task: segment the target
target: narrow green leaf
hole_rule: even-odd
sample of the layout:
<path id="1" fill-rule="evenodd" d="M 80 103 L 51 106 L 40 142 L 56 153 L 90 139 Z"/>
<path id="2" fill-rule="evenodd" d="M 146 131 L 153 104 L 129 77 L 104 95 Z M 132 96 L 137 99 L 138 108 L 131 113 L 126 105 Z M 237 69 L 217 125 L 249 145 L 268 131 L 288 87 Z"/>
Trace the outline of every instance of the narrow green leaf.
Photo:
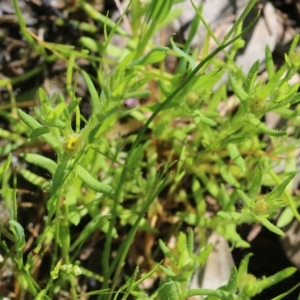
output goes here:
<path id="1" fill-rule="evenodd" d="M 70 239 L 70 227 L 68 213 L 68 206 L 66 202 L 65 201 L 61 207 L 61 212 L 64 217 L 58 222 L 58 230 L 57 241 L 60 245 L 63 256 L 63 258 L 65 262 L 69 262 L 69 257 Z"/>
<path id="2" fill-rule="evenodd" d="M 182 233 L 180 230 L 179 235 L 177 239 L 177 248 L 179 253 L 179 255 L 181 251 L 185 251 L 187 247 L 186 242 L 187 237 L 186 236 L 183 232 Z"/>
<path id="3" fill-rule="evenodd" d="M 199 295 L 200 296 L 210 296 L 212 297 L 207 297 L 205 298 L 209 300 L 222 299 L 230 299 L 232 298 L 232 294 L 229 293 L 224 291 L 219 290 L 215 290 L 205 289 L 199 288 L 201 289 L 191 289 L 187 291 L 186 296 L 187 298 Z"/>
<path id="4" fill-rule="evenodd" d="M 54 196 L 55 192 L 62 186 L 65 180 L 68 175 L 68 164 L 69 162 L 66 157 L 67 157 L 66 154 L 65 156 L 59 164 L 58 164 L 54 174 L 51 186 L 50 194 Z M 49 200 L 48 203 L 50 202 Z"/>
<path id="5" fill-rule="evenodd" d="M 240 235 L 237 233 L 237 229 L 235 224 L 231 222 L 224 222 L 220 223 L 216 230 L 218 233 L 225 237 L 225 239 L 236 247 L 249 248 L 250 246 L 250 244 L 242 239 Z"/>
<path id="6" fill-rule="evenodd" d="M 149 91 L 133 91 L 135 92 L 130 92 L 124 95 L 124 99 L 132 98 L 136 98 L 138 99 L 142 98 L 146 98 L 150 96 L 151 92 Z"/>
<path id="7" fill-rule="evenodd" d="M 238 273 L 236 267 L 233 267 L 231 270 L 231 272 L 229 280 L 227 284 L 222 290 L 224 290 L 233 294 L 235 294 L 237 290 L 237 283 Z"/>
<path id="8" fill-rule="evenodd" d="M 286 207 L 280 215 L 276 223 L 277 227 L 282 228 L 286 227 L 287 225 L 291 223 L 294 218 L 294 214 L 291 208 L 289 207 L 290 206 Z"/>
<path id="9" fill-rule="evenodd" d="M 297 270 L 297 268 L 293 267 L 289 267 L 284 269 L 269 277 L 263 278 L 258 282 L 259 288 L 262 290 L 266 289 L 272 286 L 289 277 L 293 275 Z"/>
<path id="10" fill-rule="evenodd" d="M 22 111 L 23 110 L 18 109 L 18 113 L 21 120 L 32 130 L 34 130 L 43 127 L 41 124 L 37 122 L 34 118 Z M 42 137 L 49 145 L 53 147 L 53 148 L 56 152 L 60 153 L 62 148 L 61 147 L 57 140 L 53 137 L 51 133 L 47 134 L 43 134 Z"/>
<path id="11" fill-rule="evenodd" d="M 272 232 L 280 236 L 285 236 L 284 232 L 280 229 L 274 225 L 268 220 L 262 217 L 256 216 L 255 215 L 255 219 Z"/>
<path id="12" fill-rule="evenodd" d="M 216 214 L 219 216 L 227 220 L 228 220 L 232 221 L 237 222 L 241 220 L 241 214 L 237 212 L 230 212 L 220 211 Z"/>
<path id="13" fill-rule="evenodd" d="M 161 0 L 152 2 L 151 3 L 149 7 L 149 15 L 153 21 L 160 22 L 164 20 L 167 16 L 170 13 L 173 2 L 173 0 L 166 0 L 162 1 Z"/>
<path id="14" fill-rule="evenodd" d="M 97 53 L 101 53 L 103 49 L 104 48 L 102 44 L 96 40 L 92 38 L 84 36 L 83 36 L 79 38 L 79 43 L 84 47 L 93 52 Z"/>
<path id="15" fill-rule="evenodd" d="M 41 103 L 44 103 L 48 101 L 48 96 L 45 90 L 41 88 L 38 89 L 39 99 Z"/>
<path id="16" fill-rule="evenodd" d="M 29 140 L 34 140 L 41 136 L 42 135 L 50 132 L 49 128 L 48 128 L 44 126 L 37 128 L 33 130 L 29 136 L 28 135 Z"/>
<path id="17" fill-rule="evenodd" d="M 196 110 L 195 112 L 194 110 L 194 114 L 193 117 L 196 124 L 199 124 L 200 122 L 204 124 L 208 125 L 212 127 L 217 125 L 217 123 L 213 120 L 210 118 L 205 116 L 200 110 Z"/>
<path id="18" fill-rule="evenodd" d="M 250 257 L 254 255 L 252 253 L 248 253 L 242 260 L 239 265 L 238 272 L 238 283 L 244 276 L 244 275 L 248 274 L 248 269 Z"/>
<path id="19" fill-rule="evenodd" d="M 240 187 L 240 184 L 233 175 L 229 169 L 226 164 L 219 162 L 220 166 L 220 173 L 222 177 L 226 182 L 235 187 L 238 188 Z"/>
<path id="20" fill-rule="evenodd" d="M 170 279 L 167 279 L 165 283 L 163 284 L 163 288 L 159 293 L 159 295 L 160 299 L 171 300 L 178 300 L 178 297 L 180 294 L 179 286 L 175 283 L 177 282 Z"/>
<path id="21" fill-rule="evenodd" d="M 193 87 L 193 89 L 197 91 L 197 93 L 206 92 L 212 93 L 211 92 L 211 90 L 213 87 L 220 79 L 224 73 L 224 72 L 222 69 L 216 68 L 210 72 L 203 74 L 202 74 L 196 77 L 196 81 Z"/>
<path id="22" fill-rule="evenodd" d="M 252 200 L 242 191 L 241 190 L 237 190 L 238 195 L 240 196 L 242 201 L 246 206 L 246 207 L 251 208 Z"/>
<path id="23" fill-rule="evenodd" d="M 235 163 L 238 167 L 240 167 L 244 172 L 246 169 L 246 167 L 245 162 L 238 149 L 236 144 L 230 143 L 227 146 L 228 151 L 231 158 Z"/>
<path id="24" fill-rule="evenodd" d="M 56 170 L 57 166 L 56 162 L 44 156 L 38 154 L 32 153 L 24 153 L 26 154 L 21 154 L 21 158 L 22 157 L 28 162 L 38 166 L 45 169 L 53 176 Z"/>
<path id="25" fill-rule="evenodd" d="M 244 121 L 245 122 L 253 126 L 258 130 L 264 133 L 268 134 L 272 136 L 282 136 L 286 135 L 286 133 L 282 131 L 272 129 L 268 128 L 265 124 L 258 120 L 256 117 L 252 116 L 247 116 Z"/>
<path id="26" fill-rule="evenodd" d="M 190 229 L 187 236 L 187 248 L 190 256 L 191 254 L 192 256 L 194 249 L 194 231 L 191 229 Z"/>
<path id="27" fill-rule="evenodd" d="M 79 104 L 81 102 L 82 98 L 77 98 L 73 100 L 72 101 L 69 105 L 67 109 L 69 114 L 71 115 L 75 109 Z"/>
<path id="28" fill-rule="evenodd" d="M 42 189 L 44 191 L 48 189 L 49 187 L 49 182 L 44 178 L 35 174 L 32 172 L 26 169 L 21 169 L 19 172 L 26 180 Z"/>
<path id="29" fill-rule="evenodd" d="M 136 55 L 136 53 L 137 52 L 133 51 L 131 52 L 122 58 L 119 62 L 115 72 L 114 71 L 113 76 L 119 76 L 130 64 L 133 60 Z"/>
<path id="30" fill-rule="evenodd" d="M 132 155 L 132 157 L 131 155 L 128 161 L 127 159 L 127 165 L 128 169 L 133 169 L 131 168 L 136 167 L 136 163 L 141 161 L 142 157 L 144 153 L 144 147 L 141 145 L 140 145 L 134 149 Z"/>
<path id="31" fill-rule="evenodd" d="M 254 84 L 258 73 L 259 67 L 259 61 L 256 61 L 251 67 L 248 74 L 244 85 L 244 89 L 247 94 L 251 94 L 253 91 Z"/>
<path id="32" fill-rule="evenodd" d="M 225 188 L 224 184 L 221 184 L 220 197 L 219 196 L 220 202 L 220 203 L 222 206 L 224 210 L 224 211 L 228 211 L 233 203 L 234 200 L 232 200 L 233 196 L 233 194 L 232 193 L 229 197 L 228 193 L 227 188 Z"/>
<path id="33" fill-rule="evenodd" d="M 132 276 L 127 280 L 125 284 L 126 284 L 127 287 L 125 292 L 123 296 L 124 299 L 127 299 L 131 293 L 132 290 L 138 274 L 140 270 L 139 271 L 139 266 L 136 266 L 135 270 L 134 271 Z"/>
<path id="34" fill-rule="evenodd" d="M 133 35 L 136 36 L 139 34 L 142 22 L 142 18 L 141 17 L 139 17 L 145 13 L 145 9 L 149 9 L 148 8 L 143 6 L 141 2 L 138 0 L 132 0 L 131 3 L 131 12 L 130 10 L 131 16 L 131 26 L 133 31 Z"/>
<path id="35" fill-rule="evenodd" d="M 295 36 L 289 50 L 289 56 L 291 56 L 295 51 L 296 53 L 296 47 L 298 47 L 298 43 L 300 38 L 300 35 L 299 34 L 295 35 Z"/>
<path id="36" fill-rule="evenodd" d="M 254 175 L 253 174 L 251 185 L 248 193 L 248 197 L 253 200 L 258 193 L 261 187 L 262 177 L 262 167 L 260 163 L 255 170 Z"/>
<path id="37" fill-rule="evenodd" d="M 43 126 L 32 117 L 26 113 L 19 109 L 18 108 L 18 112 L 19 116 L 24 123 L 31 129 L 33 130 L 39 128 Z"/>
<path id="38" fill-rule="evenodd" d="M 248 101 L 249 97 L 249 96 L 245 91 L 238 83 L 234 77 L 230 72 L 229 75 L 229 82 L 230 86 L 232 89 L 234 93 L 241 102 L 243 104 L 244 104 Z"/>
<path id="39" fill-rule="evenodd" d="M 77 167 L 78 169 L 77 176 L 83 181 L 86 186 L 97 192 L 113 196 L 115 195 L 115 193 L 114 189 L 110 186 L 106 184 L 104 184 L 95 179 L 86 169 L 79 165 Z"/>
<path id="40" fill-rule="evenodd" d="M 208 245 L 199 253 L 197 257 L 197 261 L 198 265 L 203 266 L 204 266 L 208 258 L 208 257 L 213 250 L 214 246 L 213 244 L 210 244 Z"/>
<path id="41" fill-rule="evenodd" d="M 268 74 L 268 78 L 272 78 L 274 76 L 275 72 L 275 67 L 274 65 L 272 53 L 270 48 L 268 44 L 267 43 L 265 50 L 265 57 L 266 69 Z"/>
<path id="42" fill-rule="evenodd" d="M 153 278 L 153 275 L 156 274 L 157 270 L 160 266 L 160 265 L 158 262 L 153 268 L 152 270 L 144 274 L 140 274 L 142 275 L 136 280 L 135 285 L 136 286 L 138 286 L 148 278 Z"/>
<path id="43" fill-rule="evenodd" d="M 98 93 L 89 75 L 84 71 L 82 71 L 82 74 L 87 85 L 91 98 L 93 113 L 94 114 L 96 114 L 100 112 L 100 101 Z"/>
<path id="44" fill-rule="evenodd" d="M 54 280 L 58 278 L 60 270 L 60 268 L 62 264 L 62 260 L 59 260 L 52 271 L 50 272 L 51 278 L 52 279 Z"/>
<path id="45" fill-rule="evenodd" d="M 103 25 L 104 23 L 106 27 L 110 29 L 114 29 L 116 33 L 122 36 L 129 36 L 129 34 L 119 26 L 112 20 L 108 18 L 107 17 L 107 16 L 100 13 L 91 5 L 86 2 L 87 1 L 80 0 L 78 1 L 83 10 L 93 19 Z"/>
<path id="46" fill-rule="evenodd" d="M 169 49 L 170 48 L 160 46 L 153 49 L 143 57 L 140 58 L 140 59 L 132 61 L 130 65 L 132 66 L 139 65 L 147 65 L 156 63 L 160 62 L 165 59 L 166 56 Z"/>
<path id="47" fill-rule="evenodd" d="M 266 85 L 261 88 L 257 93 L 257 97 L 263 99 L 267 99 L 268 96 L 273 93 L 278 89 L 278 85 L 282 76 L 283 76 L 287 69 L 287 63 L 280 67 L 280 68 L 269 81 Z"/>
<path id="48" fill-rule="evenodd" d="M 8 157 L 4 163 L 0 166 L 0 183 L 2 179 L 4 174 L 6 174 L 6 173 L 8 170 L 12 161 L 12 155 L 13 154 L 9 153 Z"/>
<path id="49" fill-rule="evenodd" d="M 18 251 L 22 251 L 24 248 L 26 244 L 24 230 L 20 223 L 19 223 L 15 220 L 9 220 L 10 228 L 14 235 L 16 239 L 16 250 Z"/>
<path id="50" fill-rule="evenodd" d="M 178 258 L 176 257 L 175 256 L 165 244 L 162 240 L 159 239 L 159 246 L 163 253 L 164 253 L 176 266 L 178 262 Z"/>
<path id="51" fill-rule="evenodd" d="M 61 102 L 57 105 L 56 105 L 52 111 L 52 114 L 54 115 L 49 116 L 49 120 L 51 117 L 52 121 L 60 120 L 58 119 L 62 117 L 60 116 L 66 111 L 67 106 L 65 102 L 63 102 L 65 101 Z M 48 119 L 48 116 L 47 117 Z M 65 124 L 64 125 L 65 127 Z"/>
<path id="52" fill-rule="evenodd" d="M 171 46 L 172 44 L 173 49 L 179 57 L 186 59 L 186 61 L 188 61 L 190 65 L 190 67 L 193 71 L 195 69 L 196 65 L 196 64 L 193 58 L 189 55 L 176 46 L 176 45 L 173 40 L 173 37 L 171 37 L 170 40 Z"/>
<path id="53" fill-rule="evenodd" d="M 35 300 L 42 300 L 47 299 L 46 297 L 47 291 L 48 290 L 44 289 L 43 290 L 42 289 L 34 299 Z"/>
<path id="54" fill-rule="evenodd" d="M 266 195 L 265 199 L 276 199 L 280 197 L 284 192 L 287 186 L 295 176 L 296 173 L 294 173 L 289 176 L 278 186 L 271 192 Z"/>

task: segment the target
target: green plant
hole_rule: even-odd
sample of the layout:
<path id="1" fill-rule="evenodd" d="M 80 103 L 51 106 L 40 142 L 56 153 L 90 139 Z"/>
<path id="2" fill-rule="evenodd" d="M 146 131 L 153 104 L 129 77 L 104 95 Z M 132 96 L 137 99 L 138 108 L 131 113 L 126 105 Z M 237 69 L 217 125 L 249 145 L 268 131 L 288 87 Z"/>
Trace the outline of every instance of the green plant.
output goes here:
<path id="1" fill-rule="evenodd" d="M 283 231 L 271 219 L 284 207 L 294 212 L 279 219 L 279 225 L 288 224 L 294 216 L 300 221 L 297 199 L 291 195 L 290 185 L 297 169 L 291 163 L 280 175 L 272 171 L 279 156 L 287 155 L 291 162 L 295 160 L 293 152 L 298 139 L 284 131 L 268 128 L 261 119 L 267 112 L 274 111 L 287 119 L 291 128 L 297 127 L 297 109 L 290 109 L 300 101 L 299 84 L 290 85 L 289 80 L 299 69 L 298 54 L 295 50 L 300 38 L 296 36 L 283 65 L 276 72 L 269 47 L 266 52 L 268 80 L 264 84 L 258 76 L 259 62 L 254 63 L 248 74 L 243 74 L 233 60 L 238 49 L 244 46 L 242 36 L 255 22 L 259 16 L 246 28 L 242 28 L 243 19 L 257 1 L 251 1 L 223 41 L 218 41 L 201 14 L 202 7 L 198 8 L 192 3 L 199 17 L 193 21 L 188 41 L 182 49 L 170 38 L 171 49 L 154 43 L 153 36 L 179 15 L 179 11 L 168 12 L 174 1 L 153 1 L 142 5 L 138 0 L 132 0 L 127 9 L 131 12 L 131 34 L 126 33 L 119 25 L 126 11 L 117 23 L 96 12 L 84 1 L 77 1 L 88 17 L 104 25 L 104 41 L 100 42 L 88 36 L 80 37 L 82 49 L 78 51 L 67 45 L 42 43 L 32 35 L 26 27 L 16 1 L 14 1 L 21 31 L 36 53 L 48 61 L 59 59 L 68 60 L 66 79 L 68 94 L 49 97 L 43 89 L 39 89 L 40 107 L 36 108 L 33 116 L 13 106 L 11 113 L 3 113 L 10 122 L 13 134 L 1 130 L 0 135 L 11 140 L 1 151 L 3 157 L 13 150 L 25 145 L 32 147 L 37 140 L 50 145 L 55 154 L 55 161 L 31 150 L 20 155 L 26 162 L 44 169 L 52 176 L 50 180 L 24 168 L 13 169 L 11 155 L 1 164 L 2 196 L 10 215 L 9 230 L 2 224 L 0 245 L 13 262 L 15 275 L 18 279 L 22 295 L 30 294 L 37 299 L 52 299 L 64 291 L 73 299 L 95 295 L 100 299 L 116 299 L 122 294 L 124 300 L 131 296 L 140 299 L 185 299 L 193 295 L 206 295 L 211 299 L 249 299 L 268 287 L 293 274 L 296 270 L 290 267 L 268 278 L 257 279 L 247 272 L 249 256 L 245 258 L 238 269 L 233 268 L 228 284 L 214 291 L 202 289 L 190 290 L 188 284 L 197 266 L 204 265 L 213 245 L 207 245 L 206 229 L 211 229 L 221 234 L 235 247 L 249 247 L 249 243 L 243 240 L 237 232 L 238 224 L 258 222 L 274 233 L 284 235 Z M 178 236 L 175 256 L 160 239 L 158 247 L 177 269 L 165 266 L 154 257 L 148 258 L 150 267 L 137 278 L 139 269 L 136 265 L 132 276 L 122 271 L 130 249 L 140 231 L 154 236 L 157 230 L 151 221 L 165 214 L 172 205 L 179 208 L 175 215 L 178 225 L 174 235 Z M 18 221 L 16 171 L 47 194 L 45 221 L 30 253 L 26 252 L 26 264 L 23 252 L 27 243 L 23 226 Z M 80 265 L 79 253 L 94 233 L 105 242 L 98 258 L 99 274 Z M 81 99 L 76 97 L 72 83 L 75 71 L 82 75 L 87 86 L 92 106 L 89 118 L 85 120 L 80 110 Z M 236 112 L 230 111 L 221 116 L 218 106 L 227 100 L 227 82 L 213 89 L 224 74 L 228 74 L 230 87 L 240 102 Z M 42 260 L 49 249 L 51 255 L 46 284 L 41 284 L 33 277 L 38 255 Z M 190 44 L 202 20 L 208 34 L 200 62 L 197 51 L 190 48 Z M 194 238 L 192 230 L 186 235 L 178 230 L 183 222 L 201 229 L 199 234 L 202 250 L 199 255 L 194 255 Z M 83 292 L 77 277 L 82 274 L 101 283 L 101 289 Z M 150 297 L 139 285 L 149 277 L 162 278 L 160 286 Z M 141 122 L 137 133 L 122 135 L 120 120 L 129 120 Z M 211 195 L 221 208 L 211 217 L 205 217 L 206 208 L 205 194 Z M 164 60 L 168 54 L 176 56 L 179 60 L 174 75 L 164 70 Z M 121 104 L 128 98 L 156 100 L 145 105 L 127 109 Z M 122 52 L 117 50 L 111 41 L 114 35 L 128 37 L 129 41 Z M 94 68 L 96 76 L 87 73 L 75 63 L 78 58 L 86 58 Z M 209 36 L 219 45 L 212 53 L 208 52 Z M 273 186 L 273 191 L 265 195 L 261 191 L 262 185 Z M 226 62 L 218 60 L 215 55 L 221 51 L 226 54 Z M 235 204 L 240 199 L 243 203 L 242 211 L 236 211 Z M 94 29 L 82 23 L 78 25 L 91 33 Z M 80 232 L 74 235 L 72 229 L 82 225 Z M 119 248 L 113 245 L 118 237 L 121 242 Z M 22 124 L 13 119 L 17 112 Z M 6 85 L 17 82 L 13 80 L 1 82 Z M 267 150 L 267 142 L 273 146 L 273 151 Z M 112 135 L 112 129 L 119 130 L 117 135 Z M 111 61 L 106 58 L 109 54 L 113 56 Z M 191 197 L 196 205 L 190 206 Z M 30 141 L 22 137 L 26 133 Z M 126 282 L 120 285 L 119 278 Z"/>
<path id="2" fill-rule="evenodd" d="M 231 272 L 231 275 L 227 285 L 222 286 L 216 290 L 202 289 L 187 289 L 192 275 L 195 271 L 197 267 L 204 265 L 207 258 L 213 248 L 211 244 L 198 255 L 193 254 L 193 245 L 194 237 L 192 231 L 190 231 L 187 238 L 182 232 L 179 235 L 177 247 L 178 256 L 174 255 L 160 240 L 160 247 L 164 253 L 177 268 L 177 274 L 170 268 L 161 267 L 166 275 L 165 281 L 159 291 L 160 295 L 160 299 L 186 299 L 192 296 L 198 295 L 209 296 L 205 299 L 213 300 L 218 299 L 249 299 L 267 288 L 292 275 L 296 270 L 295 268 L 291 267 L 281 271 L 267 278 L 258 279 L 247 272 L 249 260 L 251 254 L 246 256 L 241 263 L 238 270 L 234 267 Z"/>

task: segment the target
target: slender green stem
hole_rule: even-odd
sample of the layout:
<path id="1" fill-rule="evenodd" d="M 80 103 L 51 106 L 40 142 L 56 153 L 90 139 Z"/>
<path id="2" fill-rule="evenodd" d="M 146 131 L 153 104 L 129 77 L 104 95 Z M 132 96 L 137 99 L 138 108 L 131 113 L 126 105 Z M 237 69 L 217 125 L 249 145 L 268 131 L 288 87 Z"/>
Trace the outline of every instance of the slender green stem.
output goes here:
<path id="1" fill-rule="evenodd" d="M 225 41 L 228 40 L 236 29 L 249 13 L 251 11 L 255 4 L 257 4 L 257 0 L 250 0 L 240 16 L 239 17 L 233 26 L 229 31 L 224 38 Z M 260 15 L 260 10 L 259 13 Z"/>
<path id="2" fill-rule="evenodd" d="M 9 84 L 13 85 L 27 80 L 30 78 L 43 71 L 43 67 L 41 66 L 39 66 L 23 74 L 13 78 L 8 78 L 0 80 L 0 87 L 4 87 L 8 85 Z"/>

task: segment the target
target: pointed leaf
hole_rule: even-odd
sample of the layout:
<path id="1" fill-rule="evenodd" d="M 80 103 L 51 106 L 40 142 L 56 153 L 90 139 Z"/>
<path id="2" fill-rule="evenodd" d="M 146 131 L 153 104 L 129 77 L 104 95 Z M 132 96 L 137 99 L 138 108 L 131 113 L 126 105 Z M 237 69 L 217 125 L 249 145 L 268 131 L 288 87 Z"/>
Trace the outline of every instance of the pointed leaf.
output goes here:
<path id="1" fill-rule="evenodd" d="M 178 259 L 165 244 L 162 240 L 159 239 L 159 246 L 163 253 L 176 265 L 177 265 L 178 261 Z M 169 273 L 168 275 L 170 275 Z M 175 273 L 174 274 L 175 276 Z"/>
<path id="2" fill-rule="evenodd" d="M 259 68 L 259 61 L 257 60 L 252 66 L 250 69 L 248 74 L 244 85 L 244 89 L 246 93 L 251 94 L 253 92 L 252 90 L 254 86 L 255 81 L 257 77 L 257 75 Z"/>
<path id="3" fill-rule="evenodd" d="M 77 176 L 84 182 L 86 186 L 97 192 L 105 194 L 112 196 L 116 193 L 115 192 L 113 188 L 110 185 L 104 184 L 95 179 L 86 169 L 79 165 L 78 164 L 78 169 Z"/>
<path id="4" fill-rule="evenodd" d="M 32 153 L 24 153 L 26 154 L 21 154 L 21 158 L 22 157 L 28 162 L 38 166 L 45 169 L 53 176 L 56 170 L 57 166 L 56 162 L 48 158 L 38 154 Z"/>
<path id="5" fill-rule="evenodd" d="M 256 216 L 255 215 L 255 219 L 272 232 L 276 234 L 281 236 L 285 236 L 284 232 L 273 224 L 268 220 L 262 217 Z"/>
<path id="6" fill-rule="evenodd" d="M 241 190 L 237 190 L 238 195 L 241 197 L 241 201 L 242 200 L 246 207 L 250 208 L 252 203 L 252 199 L 251 199 Z"/>
<path id="7" fill-rule="evenodd" d="M 274 65 L 272 52 L 268 44 L 267 43 L 265 50 L 265 59 L 266 69 L 268 74 L 268 78 L 272 78 L 274 76 L 275 72 L 275 67 Z"/>
<path id="8" fill-rule="evenodd" d="M 208 257 L 213 250 L 213 244 L 209 244 L 205 249 L 200 252 L 197 258 L 197 261 L 198 265 L 203 266 L 206 262 L 208 258 Z"/>
<path id="9" fill-rule="evenodd" d="M 94 114 L 96 114 L 100 112 L 100 101 L 98 93 L 89 75 L 84 71 L 82 71 L 82 74 L 87 85 L 91 98 L 93 113 Z"/>
<path id="10" fill-rule="evenodd" d="M 248 274 L 248 268 L 250 257 L 254 254 L 250 253 L 246 255 L 240 263 L 238 270 L 238 282 L 244 275 Z"/>
<path id="11" fill-rule="evenodd" d="M 277 227 L 282 228 L 286 227 L 287 225 L 291 223 L 294 218 L 294 214 L 291 208 L 289 207 L 290 206 L 286 207 L 280 215 L 276 223 Z"/>
<path id="12" fill-rule="evenodd" d="M 44 126 L 40 127 L 39 127 L 33 130 L 29 136 L 28 135 L 29 140 L 34 140 L 36 139 L 42 135 L 50 132 L 49 128 L 48 128 Z"/>
<path id="13" fill-rule="evenodd" d="M 245 162 L 238 149 L 236 144 L 230 143 L 227 146 L 228 151 L 231 158 L 235 163 L 238 167 L 240 167 L 244 172 L 246 169 L 246 167 Z"/>
<path id="14" fill-rule="evenodd" d="M 217 123 L 213 120 L 208 117 L 206 117 L 203 113 L 202 114 L 200 110 L 196 110 L 198 111 L 194 111 L 194 113 L 193 117 L 196 124 L 199 124 L 201 122 L 212 127 L 217 125 Z"/>
<path id="15" fill-rule="evenodd" d="M 283 76 L 287 69 L 287 64 L 284 64 L 274 75 L 265 86 L 260 89 L 257 93 L 257 97 L 263 99 L 267 99 L 268 96 L 276 91 L 278 84 L 279 83 L 282 76 Z"/>
<path id="16" fill-rule="evenodd" d="M 191 254 L 192 256 L 194 249 L 194 231 L 191 229 L 190 229 L 187 236 L 187 248 L 190 256 Z"/>
<path id="17" fill-rule="evenodd" d="M 280 271 L 273 275 L 266 278 L 261 279 L 258 283 L 259 287 L 261 290 L 266 289 L 272 286 L 289 277 L 294 274 L 297 270 L 295 267 L 289 267 Z"/>
<path id="18" fill-rule="evenodd" d="M 276 199 L 280 197 L 284 192 L 287 186 L 295 176 L 296 173 L 294 173 L 289 176 L 277 187 L 271 192 L 266 195 L 265 199 Z"/>
<path id="19" fill-rule="evenodd" d="M 194 60 L 191 56 L 187 54 L 179 48 L 176 45 L 173 40 L 173 37 L 171 37 L 170 40 L 171 46 L 172 44 L 173 49 L 179 57 L 181 57 L 185 59 L 189 62 L 190 66 L 191 69 L 194 70 L 196 66 L 196 64 Z"/>
<path id="20" fill-rule="evenodd" d="M 227 165 L 223 163 L 221 163 L 220 169 L 220 173 L 222 177 L 226 182 L 235 187 L 238 188 L 240 187 L 240 184 L 233 175 Z"/>
<path id="21" fill-rule="evenodd" d="M 229 81 L 230 87 L 231 87 L 233 91 L 236 96 L 243 104 L 246 103 L 249 98 L 249 96 L 245 91 L 238 83 L 234 77 L 230 72 L 229 74 Z"/>
<path id="22" fill-rule="evenodd" d="M 5 162 L 6 163 L 3 163 L 0 167 L 0 181 L 2 180 L 4 173 L 5 175 L 8 170 L 12 161 L 12 155 L 13 154 L 9 153 L 8 157 Z"/>
<path id="23" fill-rule="evenodd" d="M 229 280 L 226 286 L 222 287 L 222 290 L 224 290 L 233 294 L 236 293 L 237 287 L 237 283 L 238 273 L 236 267 L 233 267 L 231 270 L 231 272 Z"/>
<path id="24" fill-rule="evenodd" d="M 163 61 L 165 58 L 169 49 L 169 48 L 160 46 L 162 47 L 157 47 L 153 49 L 143 57 L 139 59 L 134 61 L 130 64 L 131 66 L 140 65 L 147 65 L 157 63 Z"/>
<path id="25" fill-rule="evenodd" d="M 39 123 L 32 117 L 26 113 L 19 109 L 18 108 L 18 113 L 21 120 L 32 130 L 43 127 L 40 123 Z M 62 148 L 61 147 L 57 140 L 53 137 L 51 133 L 47 134 L 43 134 L 42 137 L 49 145 L 53 147 L 54 150 L 60 153 Z"/>
<path id="26" fill-rule="evenodd" d="M 245 118 L 245 122 L 253 126 L 258 130 L 264 133 L 268 134 L 272 136 L 282 136 L 286 135 L 286 132 L 281 131 L 268 128 L 266 125 L 253 116 L 248 116 Z"/>
<path id="27" fill-rule="evenodd" d="M 256 167 L 254 175 L 252 178 L 252 182 L 248 193 L 248 197 L 253 200 L 258 193 L 261 187 L 262 177 L 262 167 L 260 163 L 257 168 Z"/>

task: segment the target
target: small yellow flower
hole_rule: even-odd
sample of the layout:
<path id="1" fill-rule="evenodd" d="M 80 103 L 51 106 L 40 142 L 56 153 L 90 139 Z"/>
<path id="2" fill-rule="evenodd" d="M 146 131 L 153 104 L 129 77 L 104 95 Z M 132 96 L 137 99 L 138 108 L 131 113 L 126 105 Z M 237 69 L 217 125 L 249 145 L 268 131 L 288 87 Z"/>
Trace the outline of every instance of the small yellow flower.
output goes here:
<path id="1" fill-rule="evenodd" d="M 255 115 L 261 114 L 266 112 L 267 105 L 265 99 L 261 99 L 261 98 L 256 97 L 252 99 L 248 102 L 250 112 L 254 114 Z"/>
<path id="2" fill-rule="evenodd" d="M 268 203 L 263 199 L 258 199 L 260 200 L 255 201 L 253 205 L 253 211 L 256 215 L 261 216 L 266 216 L 266 218 L 269 214 L 269 212 L 270 208 Z"/>
<path id="3" fill-rule="evenodd" d="M 81 149 L 83 145 L 83 141 L 80 135 L 75 133 L 73 133 L 63 138 L 63 140 L 62 145 L 64 150 L 69 153 L 74 154 L 78 153 Z"/>
<path id="4" fill-rule="evenodd" d="M 192 91 L 193 92 L 188 92 L 186 96 L 186 102 L 189 107 L 191 107 L 191 108 L 200 103 L 200 101 L 199 97 L 197 93 Z"/>

